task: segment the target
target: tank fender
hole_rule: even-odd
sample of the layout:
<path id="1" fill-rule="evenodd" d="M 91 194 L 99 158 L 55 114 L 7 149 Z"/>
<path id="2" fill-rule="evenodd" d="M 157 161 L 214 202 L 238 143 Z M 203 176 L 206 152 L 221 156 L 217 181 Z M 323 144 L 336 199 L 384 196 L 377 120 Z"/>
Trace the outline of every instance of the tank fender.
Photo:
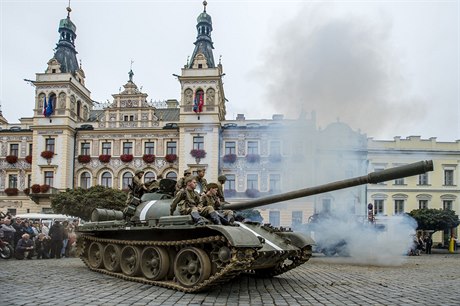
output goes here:
<path id="1" fill-rule="evenodd" d="M 300 233 L 292 232 L 280 232 L 276 234 L 286 239 L 289 239 L 293 245 L 299 248 L 302 248 L 309 245 L 316 245 L 315 241 L 311 238 L 311 236 Z"/>
<path id="2" fill-rule="evenodd" d="M 249 247 L 260 248 L 263 246 L 261 242 L 258 237 L 254 234 L 241 227 L 231 226 L 208 225 L 207 227 L 211 229 L 219 232 L 224 235 L 232 246 L 239 247 Z"/>

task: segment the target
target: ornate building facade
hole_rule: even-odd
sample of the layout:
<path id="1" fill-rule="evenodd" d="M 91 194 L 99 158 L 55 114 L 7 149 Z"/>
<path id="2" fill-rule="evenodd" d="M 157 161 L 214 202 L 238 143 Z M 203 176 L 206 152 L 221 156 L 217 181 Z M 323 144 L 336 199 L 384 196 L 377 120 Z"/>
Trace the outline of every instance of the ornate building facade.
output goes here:
<path id="1" fill-rule="evenodd" d="M 102 106 L 95 105 L 85 81 L 86 75 L 76 59 L 76 27 L 70 18 L 70 7 L 67 17 L 59 21 L 59 39 L 53 57 L 48 61 L 45 73 L 37 73 L 35 82 L 34 117 L 20 119 L 20 123 L 10 123 L 0 115 L 0 209 L 16 213 L 49 211 L 51 194 L 71 188 L 88 188 L 96 184 L 125 190 L 137 169 L 145 169 L 145 181 L 162 177 L 178 179 L 185 169 L 207 168 L 207 182 L 215 182 L 220 174 L 226 175 L 225 193 L 230 201 L 243 201 L 252 198 L 312 186 L 363 175 L 368 172 L 424 159 L 435 159 L 436 170 L 428 175 L 428 184 L 418 184 L 413 177 L 394 184 L 388 183 L 375 186 L 362 186 L 260 208 L 264 220 L 278 226 L 296 226 L 306 222 L 315 211 L 340 209 L 359 215 L 366 215 L 368 202 L 373 202 L 377 215 L 393 215 L 416 208 L 424 202 L 429 207 L 439 207 L 440 200 L 451 209 L 460 210 L 457 185 L 460 143 L 439 143 L 432 139 L 428 141 L 413 138 L 391 142 L 374 140 L 340 122 L 332 123 L 322 130 L 317 127 L 315 115 L 301 113 L 297 119 L 286 119 L 280 114 L 273 115 L 272 119 L 247 120 L 242 113 L 234 120 L 226 120 L 226 100 L 222 81 L 223 67 L 221 62 L 216 63 L 213 55 L 212 20 L 205 7 L 197 19 L 197 36 L 192 57 L 177 77 L 180 84 L 180 101 L 170 100 L 155 104 L 147 102 L 148 95 L 137 87 L 132 69 L 123 90 L 113 96 L 112 102 Z M 448 180 L 449 184 L 442 184 L 442 175 Z"/>

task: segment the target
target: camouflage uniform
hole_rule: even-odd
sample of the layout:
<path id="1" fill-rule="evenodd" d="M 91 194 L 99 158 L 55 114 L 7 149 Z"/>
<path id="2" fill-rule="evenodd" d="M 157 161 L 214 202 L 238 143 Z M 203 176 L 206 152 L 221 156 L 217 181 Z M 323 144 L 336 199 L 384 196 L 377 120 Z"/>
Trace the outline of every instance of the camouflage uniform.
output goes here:
<path id="1" fill-rule="evenodd" d="M 221 222 L 226 225 L 232 223 L 234 220 L 234 214 L 232 210 L 219 210 L 221 203 L 217 195 L 204 194 L 201 198 L 201 202 L 204 208 L 205 207 L 211 207 L 218 212 L 219 217 Z"/>

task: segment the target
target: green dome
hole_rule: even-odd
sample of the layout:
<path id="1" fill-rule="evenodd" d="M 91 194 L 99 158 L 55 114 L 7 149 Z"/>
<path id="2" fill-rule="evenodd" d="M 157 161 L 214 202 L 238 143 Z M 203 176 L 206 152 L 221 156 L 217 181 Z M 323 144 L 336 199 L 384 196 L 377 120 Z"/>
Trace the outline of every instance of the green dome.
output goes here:
<path id="1" fill-rule="evenodd" d="M 212 20 L 210 15 L 205 12 L 202 12 L 197 18 L 197 23 L 204 22 L 206 22 L 212 24 Z"/>
<path id="2" fill-rule="evenodd" d="M 60 20 L 59 26 L 60 30 L 61 28 L 65 28 L 70 30 L 74 33 L 76 33 L 76 28 L 75 24 L 71 21 L 69 17 Z"/>

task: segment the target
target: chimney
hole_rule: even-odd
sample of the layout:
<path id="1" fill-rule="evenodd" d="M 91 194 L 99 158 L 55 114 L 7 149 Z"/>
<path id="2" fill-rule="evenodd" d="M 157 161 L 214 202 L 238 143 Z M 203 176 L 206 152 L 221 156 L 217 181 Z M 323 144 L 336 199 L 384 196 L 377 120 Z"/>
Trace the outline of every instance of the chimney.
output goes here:
<path id="1" fill-rule="evenodd" d="M 168 99 L 166 102 L 168 110 L 170 108 L 177 108 L 179 104 L 179 102 L 175 99 Z"/>
<path id="2" fill-rule="evenodd" d="M 236 120 L 239 121 L 244 121 L 245 119 L 245 118 L 244 114 L 237 114 Z"/>

